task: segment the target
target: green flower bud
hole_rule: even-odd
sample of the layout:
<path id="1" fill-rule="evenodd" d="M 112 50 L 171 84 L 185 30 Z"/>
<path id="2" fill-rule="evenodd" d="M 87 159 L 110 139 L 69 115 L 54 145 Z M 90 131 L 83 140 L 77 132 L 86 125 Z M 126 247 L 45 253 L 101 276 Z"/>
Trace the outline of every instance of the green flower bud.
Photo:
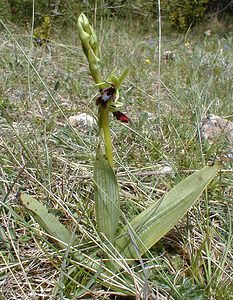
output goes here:
<path id="1" fill-rule="evenodd" d="M 100 83 L 102 81 L 101 79 L 99 63 L 99 58 L 95 55 L 93 50 L 91 49 L 90 49 L 88 54 L 89 66 L 90 71 L 93 78 L 96 84 Z"/>
<path id="2" fill-rule="evenodd" d="M 100 55 L 100 53 L 98 41 L 96 34 L 93 28 L 89 23 L 88 19 L 87 18 L 84 14 L 81 14 L 78 19 L 78 31 L 82 46 L 84 54 L 85 54 L 88 60 L 89 64 L 89 68 L 92 76 L 96 84 L 102 81 L 101 79 L 99 67 Z"/>

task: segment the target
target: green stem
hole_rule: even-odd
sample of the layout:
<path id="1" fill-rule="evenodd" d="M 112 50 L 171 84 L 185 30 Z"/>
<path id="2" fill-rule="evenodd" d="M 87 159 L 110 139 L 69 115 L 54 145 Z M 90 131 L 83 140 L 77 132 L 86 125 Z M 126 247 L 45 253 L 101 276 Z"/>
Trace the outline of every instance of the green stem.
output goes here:
<path id="1" fill-rule="evenodd" d="M 108 160 L 111 167 L 113 168 L 113 155 L 111 137 L 109 123 L 108 110 L 101 107 L 99 113 L 99 119 L 100 133 L 102 134 L 105 146 L 105 150 L 106 156 Z"/>

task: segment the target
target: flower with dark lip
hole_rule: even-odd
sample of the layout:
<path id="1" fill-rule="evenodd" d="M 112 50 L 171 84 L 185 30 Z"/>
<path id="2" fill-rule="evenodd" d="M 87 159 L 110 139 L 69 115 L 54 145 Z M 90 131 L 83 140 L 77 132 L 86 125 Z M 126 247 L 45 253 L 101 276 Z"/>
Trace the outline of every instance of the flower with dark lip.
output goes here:
<path id="1" fill-rule="evenodd" d="M 96 101 L 96 105 L 102 104 L 100 105 L 105 109 L 107 106 L 108 101 L 112 100 L 113 103 L 116 97 L 116 91 L 115 87 L 111 86 L 111 87 L 100 90 L 100 93 L 101 95 L 97 97 Z"/>
<path id="2" fill-rule="evenodd" d="M 109 101 L 110 101 L 114 102 L 116 98 L 116 89 L 113 84 L 112 86 L 100 90 L 100 97 L 99 95 L 96 99 L 96 106 L 101 105 L 103 109 L 106 109 Z M 124 114 L 119 111 L 114 111 L 113 114 L 116 119 L 122 122 L 127 123 L 129 122 L 129 118 Z M 113 106 L 111 103 L 111 107 L 115 109 L 116 108 L 114 104 Z"/>

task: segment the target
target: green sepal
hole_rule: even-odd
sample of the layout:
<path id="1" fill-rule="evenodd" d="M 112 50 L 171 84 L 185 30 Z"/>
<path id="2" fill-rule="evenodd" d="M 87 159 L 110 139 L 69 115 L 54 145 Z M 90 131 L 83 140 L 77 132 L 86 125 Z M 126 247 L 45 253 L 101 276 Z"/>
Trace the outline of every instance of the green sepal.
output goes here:
<path id="1" fill-rule="evenodd" d="M 118 100 L 116 104 L 115 102 L 109 106 L 109 111 L 112 112 L 119 111 L 119 109 L 124 105 L 121 101 L 120 103 Z"/>
<path id="2" fill-rule="evenodd" d="M 113 84 L 117 89 L 118 84 L 118 80 L 117 76 L 113 75 L 110 79 L 109 77 L 110 80 L 109 81 L 113 83 Z"/>
<path id="3" fill-rule="evenodd" d="M 121 74 L 118 78 L 118 82 L 117 83 L 116 88 L 119 88 L 120 87 L 127 76 L 129 72 L 129 67 L 127 67 Z"/>
<path id="4" fill-rule="evenodd" d="M 108 76 L 107 78 L 109 79 L 106 79 L 110 82 L 113 81 L 111 80 L 114 75 L 115 75 L 117 68 L 114 68 Z"/>
<path id="5" fill-rule="evenodd" d="M 104 81 L 102 82 L 100 82 L 96 84 L 96 87 L 100 88 L 98 89 L 102 89 L 106 88 L 111 87 L 112 83 L 113 82 Z"/>

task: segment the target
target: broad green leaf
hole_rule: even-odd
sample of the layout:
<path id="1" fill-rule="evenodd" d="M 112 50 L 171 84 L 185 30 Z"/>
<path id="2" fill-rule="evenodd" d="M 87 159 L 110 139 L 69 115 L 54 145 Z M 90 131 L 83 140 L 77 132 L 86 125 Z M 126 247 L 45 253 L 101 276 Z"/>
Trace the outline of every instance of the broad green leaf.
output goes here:
<path id="1" fill-rule="evenodd" d="M 95 194 L 95 207 L 97 224 L 99 232 L 103 234 L 111 241 L 113 241 L 117 229 L 119 217 L 119 197 L 118 186 L 115 174 L 106 157 L 102 153 L 100 146 L 97 151 L 94 172 Z"/>
<path id="2" fill-rule="evenodd" d="M 55 216 L 48 212 L 47 208 L 44 206 L 33 197 L 24 193 L 20 193 L 19 199 L 22 204 L 26 209 L 35 219 L 42 228 L 52 237 L 54 237 L 54 242 L 62 249 L 66 248 L 66 243 L 67 245 L 72 237 L 72 233 L 67 230 L 65 226 L 58 221 Z M 85 269 L 89 272 L 94 275 L 95 280 L 99 281 L 103 285 L 116 291 L 123 291 L 127 294 L 133 294 L 134 290 L 133 284 L 129 282 L 124 282 L 122 278 L 118 279 L 118 277 L 112 271 L 105 267 L 101 260 L 100 261 L 95 252 L 90 256 L 84 255 L 78 251 L 73 254 L 72 264 L 81 269 Z M 117 280 L 121 280 L 121 285 L 119 288 L 119 281 Z"/>
<path id="3" fill-rule="evenodd" d="M 191 207 L 199 197 L 212 179 L 220 169 L 222 164 L 217 163 L 212 166 L 207 166 L 189 176 L 176 185 L 172 190 L 167 193 L 160 203 L 156 202 L 132 220 L 129 225 L 126 225 L 117 239 L 116 246 L 121 254 L 126 258 L 137 258 L 137 253 L 144 254 L 149 249 L 171 229 L 173 228 L 178 221 Z"/>
<path id="4" fill-rule="evenodd" d="M 33 197 L 25 193 L 20 193 L 19 198 L 19 199 L 22 204 L 29 212 L 35 219 L 41 227 L 43 229 L 50 235 L 55 238 L 54 239 L 55 243 L 57 243 L 60 248 L 65 248 L 72 238 L 72 233 L 61 223 L 59 221 L 55 216 L 48 212 L 47 208 L 38 201 Z"/>

